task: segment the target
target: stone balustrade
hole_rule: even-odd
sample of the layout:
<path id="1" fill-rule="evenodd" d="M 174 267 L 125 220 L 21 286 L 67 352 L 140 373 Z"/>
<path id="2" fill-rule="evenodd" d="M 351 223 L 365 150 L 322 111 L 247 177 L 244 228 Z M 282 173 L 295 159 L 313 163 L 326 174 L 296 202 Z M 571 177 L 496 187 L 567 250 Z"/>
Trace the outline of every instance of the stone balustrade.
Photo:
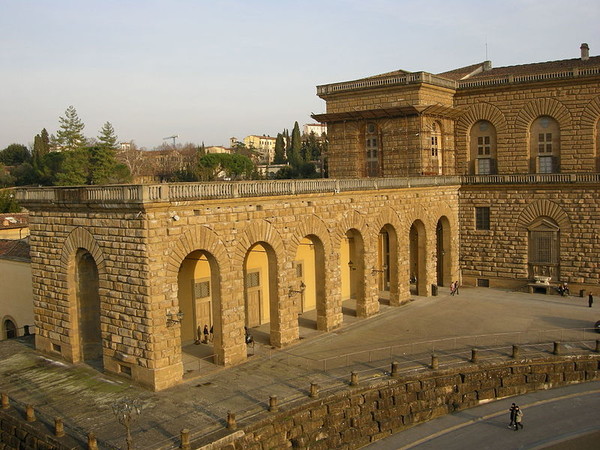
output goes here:
<path id="1" fill-rule="evenodd" d="M 374 88 L 397 85 L 402 85 L 416 83 L 426 83 L 452 89 L 462 89 L 488 87 L 493 87 L 511 84 L 525 83 L 590 76 L 596 76 L 600 75 L 600 68 L 596 67 L 581 69 L 572 69 L 550 73 L 532 74 L 521 75 L 521 76 L 510 75 L 503 77 L 498 77 L 457 81 L 452 80 L 426 72 L 418 72 L 406 74 L 376 77 L 352 81 L 317 86 L 317 95 L 321 96 L 336 93 L 368 88 Z"/>
<path id="2" fill-rule="evenodd" d="M 278 180 L 256 181 L 185 183 L 147 185 L 121 185 L 99 186 L 22 188 L 15 189 L 16 198 L 22 205 L 47 204 L 67 205 L 72 204 L 137 204 L 166 202 L 279 196 L 304 194 L 333 193 L 419 187 L 483 184 L 541 184 L 600 183 L 600 173 L 580 173 L 578 174 L 531 174 L 497 175 L 447 176 L 384 178 L 341 179 Z"/>

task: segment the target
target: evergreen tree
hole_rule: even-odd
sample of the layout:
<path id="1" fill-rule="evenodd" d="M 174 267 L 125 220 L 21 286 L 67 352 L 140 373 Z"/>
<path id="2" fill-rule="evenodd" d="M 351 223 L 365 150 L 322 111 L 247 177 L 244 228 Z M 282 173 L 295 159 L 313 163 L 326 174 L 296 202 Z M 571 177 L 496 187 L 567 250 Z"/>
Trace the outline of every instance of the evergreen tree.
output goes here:
<path id="1" fill-rule="evenodd" d="M 112 178 L 117 163 L 114 149 L 107 146 L 108 144 L 100 144 L 87 148 L 89 163 L 88 167 L 89 173 L 89 184 L 97 185 L 109 183 Z"/>
<path id="2" fill-rule="evenodd" d="M 85 146 L 86 140 L 83 134 L 83 130 L 85 126 L 78 116 L 76 110 L 73 106 L 69 106 L 65 112 L 65 117 L 59 117 L 60 128 L 57 132 L 55 139 L 53 143 L 57 150 L 63 151 L 68 150 L 74 150 L 79 149 Z"/>
<path id="3" fill-rule="evenodd" d="M 292 167 L 298 167 L 304 162 L 301 155 L 302 142 L 298 123 L 296 120 L 292 133 L 291 140 L 290 149 L 288 153 L 288 160 Z"/>
<path id="4" fill-rule="evenodd" d="M 89 178 L 89 167 L 90 159 L 88 150 L 84 148 L 78 148 L 68 152 L 63 152 L 58 160 L 59 165 L 57 173 L 55 175 L 54 184 L 59 186 L 72 185 L 81 185 L 88 184 Z"/>
<path id="5" fill-rule="evenodd" d="M 279 133 L 277 135 L 274 152 L 274 157 L 273 164 L 283 164 L 286 162 L 285 153 L 285 144 L 283 134 Z"/>
<path id="6" fill-rule="evenodd" d="M 35 175 L 36 182 L 43 185 L 50 184 L 49 180 L 50 176 L 48 168 L 44 163 L 45 157 L 50 151 L 50 139 L 47 130 L 44 128 L 41 133 L 35 136 L 32 157 L 32 164 Z"/>
<path id="7" fill-rule="evenodd" d="M 115 130 L 110 122 L 106 122 L 101 129 L 98 138 L 98 145 L 106 148 L 116 150 L 117 146 L 118 138 L 115 134 Z"/>

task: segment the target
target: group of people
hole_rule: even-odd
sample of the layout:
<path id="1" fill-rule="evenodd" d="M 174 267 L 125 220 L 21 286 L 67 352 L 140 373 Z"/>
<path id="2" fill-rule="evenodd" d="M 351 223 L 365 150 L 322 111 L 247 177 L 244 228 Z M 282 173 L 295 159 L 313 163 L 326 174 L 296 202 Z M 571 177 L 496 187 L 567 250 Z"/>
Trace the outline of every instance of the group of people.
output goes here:
<path id="1" fill-rule="evenodd" d="M 568 286 L 567 282 L 565 282 L 561 285 L 559 285 L 557 289 L 558 291 L 561 295 L 562 296 L 570 295 L 569 287 Z"/>
<path id="2" fill-rule="evenodd" d="M 455 281 L 451 283 L 450 288 L 450 295 L 452 296 L 456 294 L 457 295 L 459 295 L 459 282 L 457 281 Z"/>
<path id="3" fill-rule="evenodd" d="M 205 324 L 203 329 L 201 332 L 201 328 L 202 327 L 198 326 L 198 336 L 196 340 L 195 339 L 195 344 L 198 345 L 202 343 L 208 343 L 212 341 L 213 339 L 213 332 L 214 330 L 212 324 L 209 331 L 208 325 Z"/>
<path id="4" fill-rule="evenodd" d="M 523 429 L 522 419 L 523 413 L 519 406 L 514 403 L 513 402 L 509 410 L 510 416 L 510 423 L 508 428 L 513 428 L 513 425 L 516 432 L 519 428 Z"/>

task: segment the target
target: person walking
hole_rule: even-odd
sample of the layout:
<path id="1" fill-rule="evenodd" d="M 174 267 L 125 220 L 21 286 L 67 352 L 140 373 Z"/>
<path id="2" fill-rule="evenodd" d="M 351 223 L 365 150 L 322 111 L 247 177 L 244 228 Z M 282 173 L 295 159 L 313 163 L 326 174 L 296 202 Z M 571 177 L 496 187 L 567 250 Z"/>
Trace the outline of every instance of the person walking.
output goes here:
<path id="1" fill-rule="evenodd" d="M 208 343 L 209 341 L 209 330 L 207 325 L 205 324 L 203 331 L 204 339 L 204 343 Z"/>
<path id="2" fill-rule="evenodd" d="M 455 293 L 455 284 L 453 281 L 450 286 L 450 294 L 452 297 Z"/>
<path id="3" fill-rule="evenodd" d="M 521 429 L 523 429 L 522 419 L 523 415 L 523 413 L 518 406 L 515 406 L 515 431 L 518 431 L 520 426 Z"/>
<path id="4" fill-rule="evenodd" d="M 454 286 L 454 290 L 456 295 L 459 295 L 459 281 L 457 281 L 459 280 L 455 281 Z"/>
<path id="5" fill-rule="evenodd" d="M 588 304 L 590 308 L 592 307 L 593 303 L 593 294 L 594 293 L 590 292 L 588 298 Z"/>
<path id="6" fill-rule="evenodd" d="M 511 429 L 512 429 L 515 423 L 515 418 L 516 404 L 514 403 L 513 402 L 509 410 L 510 418 L 510 422 L 508 428 Z"/>

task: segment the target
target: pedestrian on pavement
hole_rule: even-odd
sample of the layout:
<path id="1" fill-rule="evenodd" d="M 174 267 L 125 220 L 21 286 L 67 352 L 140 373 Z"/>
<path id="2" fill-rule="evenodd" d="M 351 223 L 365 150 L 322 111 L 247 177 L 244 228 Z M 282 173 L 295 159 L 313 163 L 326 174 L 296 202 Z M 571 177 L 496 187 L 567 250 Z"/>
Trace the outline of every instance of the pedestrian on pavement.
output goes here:
<path id="1" fill-rule="evenodd" d="M 211 323 L 210 332 L 210 341 L 212 342 L 214 338 L 214 328 L 212 327 L 214 327 Z"/>
<path id="2" fill-rule="evenodd" d="M 523 413 L 518 406 L 515 406 L 515 431 L 518 431 L 520 426 L 521 429 L 523 429 L 522 419 L 523 415 Z"/>
<path id="3" fill-rule="evenodd" d="M 590 292 L 588 298 L 588 303 L 590 308 L 592 307 L 593 303 L 593 294 L 594 293 Z"/>
<path id="4" fill-rule="evenodd" d="M 459 281 L 455 281 L 454 286 L 454 290 L 456 295 L 459 295 Z"/>
<path id="5" fill-rule="evenodd" d="M 508 428 L 511 429 L 512 429 L 515 423 L 515 418 L 516 404 L 514 403 L 513 402 L 509 410 L 510 418 L 510 422 Z"/>
<path id="6" fill-rule="evenodd" d="M 208 343 L 209 339 L 209 330 L 207 325 L 205 324 L 203 332 L 204 338 L 204 342 L 207 343 Z"/>
<path id="7" fill-rule="evenodd" d="M 450 294 L 452 297 L 455 293 L 455 282 L 452 282 L 450 286 Z"/>

